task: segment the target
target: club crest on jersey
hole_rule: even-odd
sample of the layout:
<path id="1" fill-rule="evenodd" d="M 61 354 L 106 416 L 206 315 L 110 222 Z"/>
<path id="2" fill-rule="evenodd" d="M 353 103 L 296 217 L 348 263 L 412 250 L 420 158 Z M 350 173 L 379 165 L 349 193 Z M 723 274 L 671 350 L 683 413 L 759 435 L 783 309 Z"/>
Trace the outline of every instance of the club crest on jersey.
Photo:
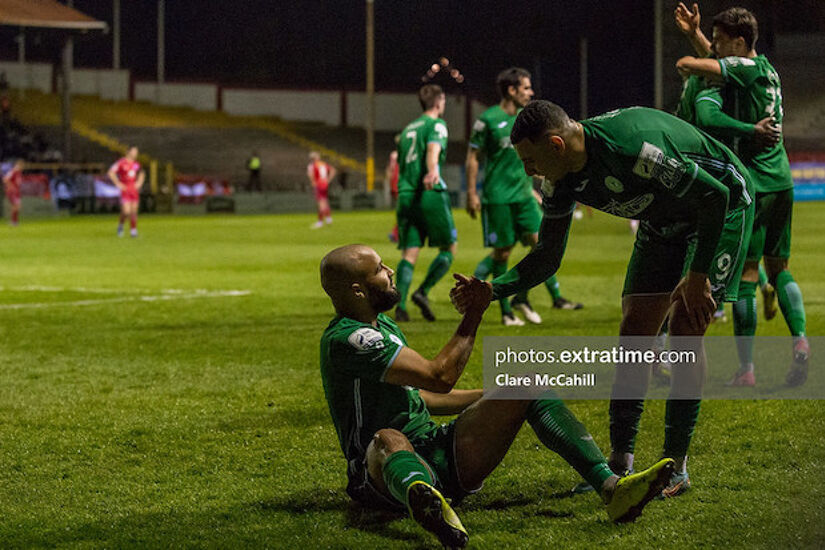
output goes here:
<path id="1" fill-rule="evenodd" d="M 620 202 L 612 198 L 605 206 L 600 209 L 607 213 L 626 218 L 633 218 L 647 208 L 654 201 L 654 195 L 650 192 L 625 202 Z"/>
<path id="2" fill-rule="evenodd" d="M 611 191 L 615 193 L 620 193 L 624 191 L 624 187 L 621 181 L 616 178 L 612 176 L 607 176 L 604 180 L 605 186 Z"/>
<path id="3" fill-rule="evenodd" d="M 347 341 L 355 348 L 359 350 L 374 349 L 380 349 L 384 347 L 383 338 L 382 334 L 373 328 L 363 327 L 350 334 Z"/>

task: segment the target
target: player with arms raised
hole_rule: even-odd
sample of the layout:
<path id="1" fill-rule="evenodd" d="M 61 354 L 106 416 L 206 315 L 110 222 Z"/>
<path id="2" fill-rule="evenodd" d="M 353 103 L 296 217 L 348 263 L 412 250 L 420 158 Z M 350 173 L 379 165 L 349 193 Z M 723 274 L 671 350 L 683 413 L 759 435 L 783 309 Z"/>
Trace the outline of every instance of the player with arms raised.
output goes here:
<path id="1" fill-rule="evenodd" d="M 697 4 L 691 12 L 681 3 L 676 12 L 677 22 L 701 57 L 683 57 L 676 65 L 681 72 L 724 81 L 720 95 L 696 99 L 697 123 L 713 135 L 728 142 L 748 168 L 756 190 L 756 215 L 739 292 L 739 298 L 734 308 L 734 326 L 740 357 L 740 369 L 732 376 L 731 385 L 755 385 L 752 345 L 757 323 L 755 297 L 759 261 L 764 256 L 768 279 L 777 292 L 781 311 L 794 338 L 791 365 L 785 379 L 788 385 L 795 386 L 805 382 L 808 370 L 809 345 L 806 336 L 806 321 L 802 295 L 788 268 L 790 249 L 793 200 L 793 186 L 787 154 L 781 139 L 771 139 L 780 134 L 783 117 L 781 85 L 777 72 L 765 56 L 756 54 L 755 46 L 758 30 L 756 18 L 745 8 L 730 8 L 716 15 L 713 20 L 713 42 L 708 41 L 699 28 L 700 17 Z M 718 60 L 704 57 L 712 51 L 718 55 Z"/>

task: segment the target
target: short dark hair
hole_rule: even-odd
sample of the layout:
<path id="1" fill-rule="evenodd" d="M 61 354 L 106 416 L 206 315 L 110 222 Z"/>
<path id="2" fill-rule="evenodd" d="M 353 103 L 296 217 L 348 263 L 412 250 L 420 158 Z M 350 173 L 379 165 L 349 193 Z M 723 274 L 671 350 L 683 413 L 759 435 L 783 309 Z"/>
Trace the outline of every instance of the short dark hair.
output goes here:
<path id="1" fill-rule="evenodd" d="M 511 133 L 511 144 L 517 144 L 526 138 L 532 142 L 536 141 L 549 131 L 560 130 L 570 123 L 570 119 L 566 112 L 559 106 L 551 102 L 543 100 L 534 100 L 527 104 L 518 115 L 514 123 Z"/>
<path id="2" fill-rule="evenodd" d="M 496 83 L 501 99 L 507 98 L 509 94 L 509 87 L 513 86 L 517 88 L 520 84 L 522 78 L 531 78 L 531 74 L 526 69 L 515 67 L 511 67 L 500 72 L 497 77 Z"/>
<path id="3" fill-rule="evenodd" d="M 749 10 L 739 7 L 733 7 L 718 13 L 713 19 L 713 27 L 718 27 L 728 35 L 733 38 L 742 37 L 748 50 L 752 49 L 758 37 L 758 24 L 756 18 Z"/>
<path id="4" fill-rule="evenodd" d="M 433 108 L 438 98 L 444 95 L 443 89 L 438 84 L 426 84 L 420 88 L 418 95 L 422 109 L 426 111 Z"/>

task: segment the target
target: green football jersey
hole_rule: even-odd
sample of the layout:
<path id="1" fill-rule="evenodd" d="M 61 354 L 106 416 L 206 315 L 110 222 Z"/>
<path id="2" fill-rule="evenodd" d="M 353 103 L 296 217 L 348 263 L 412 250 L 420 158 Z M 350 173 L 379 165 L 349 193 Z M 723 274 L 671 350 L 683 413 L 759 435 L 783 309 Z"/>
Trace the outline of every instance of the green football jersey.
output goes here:
<path id="1" fill-rule="evenodd" d="M 736 57 L 727 57 L 719 60 L 722 76 L 726 84 L 723 95 L 723 111 L 737 120 L 753 124 L 766 117 L 773 116 L 780 129 L 783 121 L 782 93 L 780 80 L 776 71 L 764 55 L 760 55 L 754 58 Z M 782 142 L 768 149 L 761 149 L 751 140 L 735 139 L 732 146 L 751 173 L 755 188 L 760 192 L 772 192 L 790 189 L 793 185 L 787 153 Z"/>
<path id="2" fill-rule="evenodd" d="M 581 171 L 569 174 L 554 185 L 543 184 L 545 217 L 558 218 L 572 214 L 577 201 L 616 216 L 649 221 L 658 226 L 665 226 L 677 222 L 694 222 L 696 211 L 680 199 L 693 183 L 700 167 L 729 189 L 728 210 L 746 207 L 752 200 L 745 169 L 734 153 L 721 143 L 690 124 L 662 111 L 640 107 L 612 111 L 580 122 L 584 129 L 587 157 L 587 163 Z"/>
<path id="3" fill-rule="evenodd" d="M 676 116 L 685 121 L 695 125 L 696 123 L 695 107 L 694 105 L 697 97 L 700 92 L 706 88 L 706 82 L 702 77 L 695 75 L 691 75 L 684 81 L 680 98 L 675 114 Z"/>
<path id="4" fill-rule="evenodd" d="M 341 447 L 348 462 L 363 460 L 367 447 L 377 430 L 387 428 L 399 430 L 411 439 L 436 428 L 417 389 L 384 383 L 384 376 L 406 342 L 405 337 L 394 321 L 384 314 L 378 314 L 377 327 L 338 315 L 332 320 L 322 335 L 320 348 L 321 374 L 325 395 Z"/>
<path id="5" fill-rule="evenodd" d="M 485 172 L 481 201 L 486 204 L 510 204 L 532 199 L 532 178 L 526 174 L 523 165 L 510 141 L 510 133 L 517 114 L 508 115 L 498 104 L 486 110 L 473 125 L 470 140 L 470 147 L 477 149 L 485 155 Z"/>
<path id="6" fill-rule="evenodd" d="M 399 193 L 412 192 L 423 189 L 421 181 L 427 173 L 426 157 L 427 145 L 432 142 L 441 145 L 441 150 L 438 161 L 439 170 L 445 159 L 448 140 L 448 132 L 446 122 L 439 118 L 435 119 L 423 114 L 404 128 L 400 135 L 400 139 L 397 149 L 398 153 L 399 171 L 398 189 Z M 446 190 L 447 188 L 443 178 L 439 178 L 439 183 L 434 186 L 434 190 Z"/>

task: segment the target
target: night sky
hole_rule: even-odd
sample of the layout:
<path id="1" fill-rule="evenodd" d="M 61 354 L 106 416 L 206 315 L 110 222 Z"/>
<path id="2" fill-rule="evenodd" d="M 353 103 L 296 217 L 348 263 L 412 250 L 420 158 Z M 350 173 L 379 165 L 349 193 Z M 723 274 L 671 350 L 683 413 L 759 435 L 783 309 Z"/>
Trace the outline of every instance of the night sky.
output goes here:
<path id="1" fill-rule="evenodd" d="M 538 97 L 552 99 L 577 114 L 579 81 L 578 45 L 580 36 L 588 36 L 590 59 L 590 114 L 633 104 L 652 104 L 653 98 L 653 0 L 617 2 L 547 0 L 539 2 L 375 0 L 377 90 L 414 92 L 428 66 L 445 55 L 467 78 L 461 90 L 488 103 L 495 101 L 494 78 L 501 69 L 517 64 L 533 72 Z M 166 0 L 166 80 L 189 80 L 219 82 L 226 85 L 349 89 L 363 89 L 365 80 L 365 8 L 363 0 L 303 0 L 296 2 L 253 0 Z M 138 79 L 155 80 L 157 0 L 122 0 L 121 64 Z M 111 35 L 86 36 L 75 45 L 75 64 L 84 67 L 111 67 L 112 56 Z M 47 32 L 28 40 L 28 58 L 41 61 L 56 54 L 53 37 Z M 75 0 L 75 8 L 97 18 L 111 23 L 110 0 Z M 0 35 L 0 56 L 15 59 L 14 29 L 4 29 Z"/>

